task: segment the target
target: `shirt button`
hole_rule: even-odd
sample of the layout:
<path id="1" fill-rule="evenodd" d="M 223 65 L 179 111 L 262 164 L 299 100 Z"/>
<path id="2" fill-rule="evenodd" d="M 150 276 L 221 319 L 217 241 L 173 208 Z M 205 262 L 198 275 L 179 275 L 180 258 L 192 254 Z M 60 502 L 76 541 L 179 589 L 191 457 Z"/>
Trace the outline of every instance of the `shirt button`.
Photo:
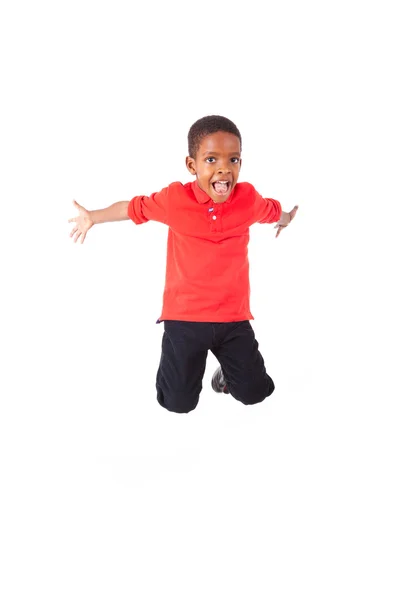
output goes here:
<path id="1" fill-rule="evenodd" d="M 212 219 L 215 220 L 216 220 L 217 216 L 216 218 L 216 215 L 213 215 Z"/>

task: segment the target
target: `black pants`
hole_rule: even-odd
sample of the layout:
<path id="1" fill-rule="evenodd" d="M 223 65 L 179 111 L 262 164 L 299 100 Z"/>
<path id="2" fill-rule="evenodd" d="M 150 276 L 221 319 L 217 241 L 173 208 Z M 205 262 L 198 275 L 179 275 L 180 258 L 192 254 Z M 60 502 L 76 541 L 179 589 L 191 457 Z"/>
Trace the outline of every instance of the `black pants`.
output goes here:
<path id="1" fill-rule="evenodd" d="M 260 403 L 274 391 L 274 383 L 265 370 L 264 361 L 258 349 L 258 344 L 249 321 L 222 323 L 213 323 L 178 321 L 166 320 L 164 324 L 161 358 L 156 380 L 157 400 L 167 410 L 179 413 L 187 413 L 196 408 L 202 388 L 202 380 L 204 375 L 208 350 L 214 354 L 220 363 L 231 395 L 246 405 Z"/>

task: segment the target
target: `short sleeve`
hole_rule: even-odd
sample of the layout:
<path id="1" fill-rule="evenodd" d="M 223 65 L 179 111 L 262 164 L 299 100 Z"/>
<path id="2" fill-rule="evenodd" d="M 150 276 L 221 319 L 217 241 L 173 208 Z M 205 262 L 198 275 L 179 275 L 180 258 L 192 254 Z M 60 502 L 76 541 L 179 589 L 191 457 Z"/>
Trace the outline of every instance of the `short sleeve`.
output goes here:
<path id="1" fill-rule="evenodd" d="M 131 199 L 128 206 L 128 215 L 131 220 L 137 224 L 145 223 L 151 220 L 160 222 L 168 225 L 168 186 L 159 192 L 154 193 L 149 196 L 136 196 Z"/>

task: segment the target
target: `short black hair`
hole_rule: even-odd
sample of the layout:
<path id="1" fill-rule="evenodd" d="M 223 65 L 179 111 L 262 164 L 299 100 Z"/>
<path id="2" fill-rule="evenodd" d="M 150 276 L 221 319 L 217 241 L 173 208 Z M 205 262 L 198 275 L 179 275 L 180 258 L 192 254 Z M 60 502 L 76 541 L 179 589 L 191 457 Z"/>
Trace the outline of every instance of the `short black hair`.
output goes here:
<path id="1" fill-rule="evenodd" d="M 188 135 L 188 150 L 190 158 L 195 158 L 202 139 L 208 135 L 222 131 L 236 135 L 239 139 L 240 143 L 240 151 L 242 148 L 242 142 L 241 135 L 236 125 L 232 121 L 225 117 L 216 115 L 209 116 L 206 116 L 196 121 L 190 128 Z"/>

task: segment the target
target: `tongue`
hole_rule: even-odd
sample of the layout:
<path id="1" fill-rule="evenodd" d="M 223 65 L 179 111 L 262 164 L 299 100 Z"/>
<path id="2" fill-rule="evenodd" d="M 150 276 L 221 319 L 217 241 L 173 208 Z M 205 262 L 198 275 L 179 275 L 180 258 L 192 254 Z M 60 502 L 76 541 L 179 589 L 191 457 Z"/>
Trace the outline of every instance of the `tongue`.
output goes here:
<path id="1" fill-rule="evenodd" d="M 214 188 L 217 194 L 223 194 L 227 193 L 228 189 L 228 185 L 227 183 L 223 183 L 218 182 L 214 183 Z"/>

